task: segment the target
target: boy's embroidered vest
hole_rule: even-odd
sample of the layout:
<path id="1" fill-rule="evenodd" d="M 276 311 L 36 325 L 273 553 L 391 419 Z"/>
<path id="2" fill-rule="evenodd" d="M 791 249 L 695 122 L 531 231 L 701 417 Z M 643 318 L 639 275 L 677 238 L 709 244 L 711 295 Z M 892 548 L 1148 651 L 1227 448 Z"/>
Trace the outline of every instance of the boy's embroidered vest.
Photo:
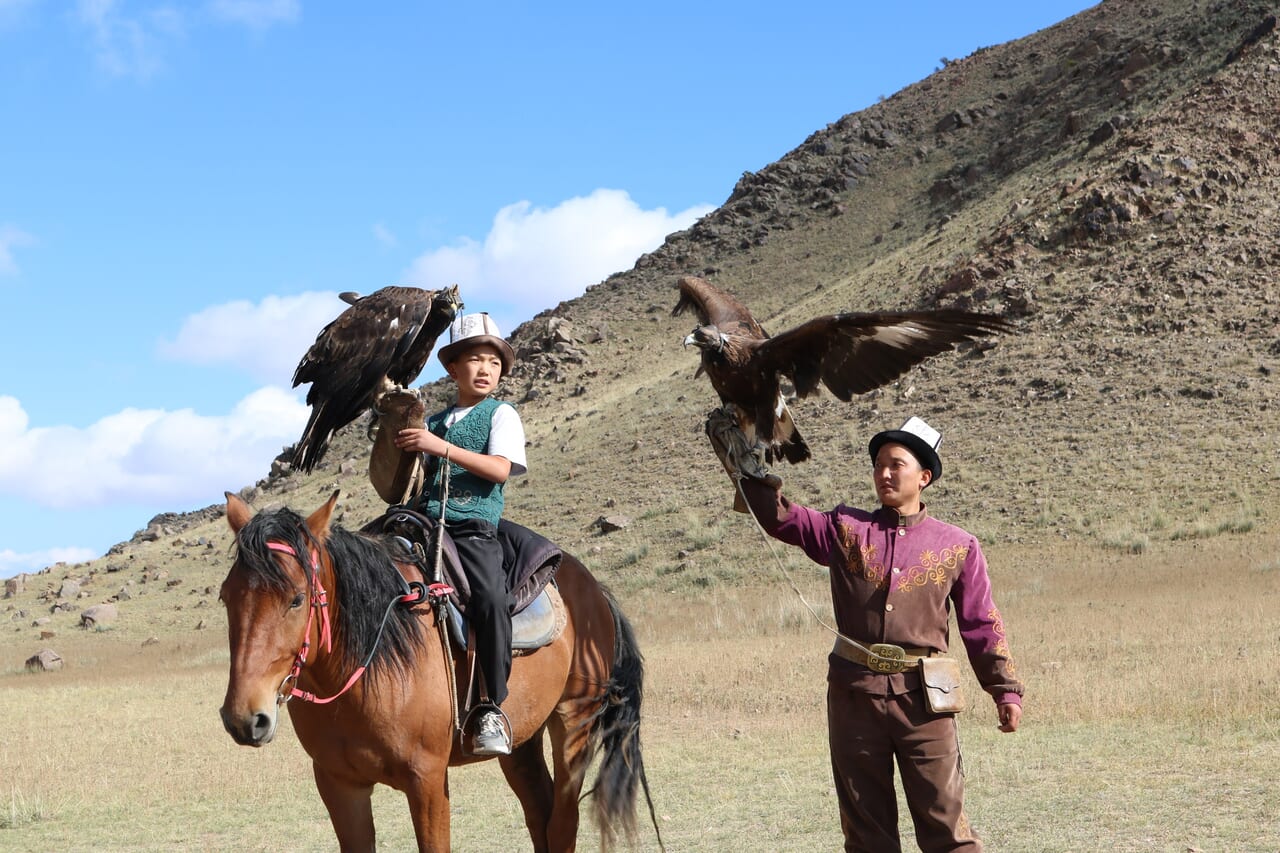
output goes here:
<path id="1" fill-rule="evenodd" d="M 495 483 L 473 474 L 455 463 L 449 463 L 450 473 L 446 522 L 472 518 L 484 519 L 497 526 L 504 507 L 504 484 Z M 472 409 L 467 415 L 450 427 L 445 427 L 445 420 L 451 408 L 435 414 L 426 421 L 426 428 L 455 446 L 478 453 L 486 453 L 494 411 L 500 406 L 509 404 L 486 397 Z M 425 486 L 418 500 L 418 509 L 431 518 L 440 518 L 440 473 L 445 467 L 439 457 L 430 457 Z"/>

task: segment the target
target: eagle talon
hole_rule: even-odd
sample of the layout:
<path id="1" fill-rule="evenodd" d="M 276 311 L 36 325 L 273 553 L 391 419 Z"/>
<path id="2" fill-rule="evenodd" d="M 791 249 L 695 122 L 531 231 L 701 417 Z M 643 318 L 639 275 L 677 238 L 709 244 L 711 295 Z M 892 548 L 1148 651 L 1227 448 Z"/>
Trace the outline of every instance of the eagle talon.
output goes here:
<path id="1" fill-rule="evenodd" d="M 405 387 L 398 384 L 387 382 L 382 390 L 377 393 L 371 411 L 371 418 L 366 431 L 366 436 L 369 441 L 375 441 L 381 419 L 386 414 L 402 410 L 416 402 L 423 402 L 423 396 L 420 390 Z"/>

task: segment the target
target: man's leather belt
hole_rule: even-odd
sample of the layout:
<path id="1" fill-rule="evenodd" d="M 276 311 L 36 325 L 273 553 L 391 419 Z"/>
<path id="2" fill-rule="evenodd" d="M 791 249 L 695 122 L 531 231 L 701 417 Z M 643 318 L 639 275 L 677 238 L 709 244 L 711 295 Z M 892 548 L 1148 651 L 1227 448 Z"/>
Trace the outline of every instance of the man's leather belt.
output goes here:
<path id="1" fill-rule="evenodd" d="M 837 637 L 831 653 L 880 673 L 900 673 L 917 666 L 921 659 L 929 657 L 932 653 L 930 649 L 904 648 L 893 644 L 879 643 L 864 647 L 850 642 L 842 637 Z"/>

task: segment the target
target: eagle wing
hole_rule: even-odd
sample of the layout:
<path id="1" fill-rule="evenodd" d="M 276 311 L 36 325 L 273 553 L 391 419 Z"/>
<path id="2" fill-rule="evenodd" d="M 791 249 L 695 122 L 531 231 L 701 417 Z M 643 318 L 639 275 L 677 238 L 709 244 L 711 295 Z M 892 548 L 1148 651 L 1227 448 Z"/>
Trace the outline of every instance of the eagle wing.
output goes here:
<path id="1" fill-rule="evenodd" d="M 734 297 L 702 278 L 687 275 L 678 280 L 677 285 L 680 291 L 680 298 L 672 312 L 672 316 L 677 316 L 691 309 L 696 312 L 700 322 L 704 325 L 714 325 L 722 332 L 761 339 L 768 336 L 753 317 L 748 309 Z"/>
<path id="2" fill-rule="evenodd" d="M 1010 322 L 996 315 L 950 309 L 891 313 L 848 313 L 818 317 L 759 344 L 754 367 L 761 372 L 791 377 L 799 396 L 813 395 L 821 383 L 843 401 L 891 382 L 925 359 L 953 349 L 956 344 L 1012 328 Z"/>
<path id="3" fill-rule="evenodd" d="M 687 276 L 678 280 L 680 297 L 672 316 L 694 309 L 703 325 L 689 337 L 703 349 L 700 372 L 705 371 L 723 402 L 732 405 L 744 434 L 765 443 L 766 453 L 795 463 L 809 457 L 809 449 L 797 429 L 780 391 L 781 377 L 790 378 L 799 396 L 813 395 L 822 384 L 843 401 L 889 383 L 926 358 L 952 349 L 958 343 L 1012 328 L 1010 323 L 999 316 L 951 309 L 890 313 L 846 313 L 819 317 L 771 338 L 739 301 L 702 278 Z"/>
<path id="4" fill-rule="evenodd" d="M 411 287 L 392 286 L 380 289 L 364 297 L 354 299 L 345 311 L 323 328 L 294 371 L 293 387 L 311 383 L 306 399 L 312 413 L 294 452 L 294 466 L 308 472 L 321 460 L 333 435 L 373 406 L 377 394 L 391 385 L 407 385 L 421 372 L 439 334 L 447 329 L 461 303 L 457 301 L 457 286 L 443 291 L 432 291 Z"/>
<path id="5" fill-rule="evenodd" d="M 407 386 L 420 374 L 431 354 L 440 335 L 447 330 L 463 306 L 456 285 L 437 291 L 422 291 L 429 299 L 429 307 L 425 317 L 415 330 L 400 336 L 387 374 L 392 381 L 402 386 Z M 413 288 L 393 288 L 397 290 L 413 290 Z"/>

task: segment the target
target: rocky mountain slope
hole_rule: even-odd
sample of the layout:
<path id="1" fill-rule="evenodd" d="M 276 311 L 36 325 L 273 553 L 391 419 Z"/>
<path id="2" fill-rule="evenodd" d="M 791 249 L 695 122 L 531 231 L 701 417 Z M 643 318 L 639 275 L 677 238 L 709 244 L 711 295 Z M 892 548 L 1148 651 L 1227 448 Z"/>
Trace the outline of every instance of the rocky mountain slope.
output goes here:
<path id="1" fill-rule="evenodd" d="M 745 173 L 719 209 L 622 272 L 525 323 L 511 337 L 522 361 L 501 392 L 520 406 L 529 433 L 530 474 L 508 490 L 509 517 L 553 536 L 621 588 L 676 590 L 750 581 L 749 556 L 761 547 L 742 518 L 730 513 L 730 489 L 701 432 L 715 395 L 679 342 L 693 321 L 670 318 L 679 275 L 701 274 L 742 298 L 768 330 L 782 330 L 820 313 L 949 305 L 997 311 L 1017 319 L 1017 332 L 925 363 L 894 384 L 846 405 L 827 396 L 799 401 L 794 408 L 816 460 L 780 471 L 793 498 L 820 506 L 871 502 L 865 443 L 872 433 L 919 414 L 943 431 L 947 474 L 928 494 L 938 512 L 996 545 L 1042 545 L 1066 539 L 1138 553 L 1157 542 L 1252 532 L 1276 524 L 1280 292 L 1272 279 L 1280 263 L 1280 139 L 1280 41 L 1271 4 L 1254 0 L 1111 0 L 1020 41 L 979 50 L 862 112 L 841 117 L 759 172 Z M 203 513 L 164 517 L 101 560 L 26 577 L 7 607 L 25 637 L 33 614 L 48 613 L 65 576 L 81 579 L 82 596 L 98 601 L 132 589 L 133 600 L 165 601 L 136 633 L 191 629 L 225 571 L 230 537 L 216 505 Z M 365 429 L 359 424 L 340 435 L 320 469 L 306 478 L 279 464 L 245 492 L 258 507 L 282 503 L 309 511 L 336 487 L 344 490 L 344 524 L 358 526 L 381 509 L 365 475 Z M 605 535 L 596 521 L 607 514 L 623 528 Z"/>

